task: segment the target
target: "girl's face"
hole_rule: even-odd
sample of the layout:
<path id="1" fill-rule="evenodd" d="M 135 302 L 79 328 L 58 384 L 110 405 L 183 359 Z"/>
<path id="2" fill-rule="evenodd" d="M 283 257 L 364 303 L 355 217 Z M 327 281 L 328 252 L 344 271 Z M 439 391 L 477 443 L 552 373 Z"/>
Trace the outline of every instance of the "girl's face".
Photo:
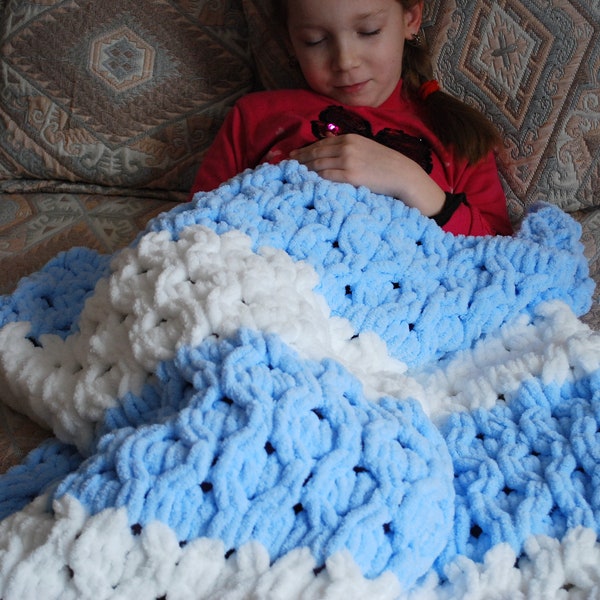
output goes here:
<path id="1" fill-rule="evenodd" d="M 398 0 L 287 0 L 288 30 L 291 43 L 306 81 L 313 90 L 346 105 L 360 106 L 380 106 L 390 95 L 401 77 L 404 42 L 418 32 L 422 17 L 422 2 L 416 2 L 414 6 L 406 10 Z"/>

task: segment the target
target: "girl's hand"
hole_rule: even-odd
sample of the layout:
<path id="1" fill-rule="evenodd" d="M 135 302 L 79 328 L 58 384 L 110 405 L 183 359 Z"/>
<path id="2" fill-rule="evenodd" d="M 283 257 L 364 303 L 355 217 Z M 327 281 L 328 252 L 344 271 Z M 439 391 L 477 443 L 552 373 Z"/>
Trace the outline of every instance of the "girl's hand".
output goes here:
<path id="1" fill-rule="evenodd" d="M 444 192 L 417 163 L 404 155 L 373 140 L 356 134 L 326 137 L 308 146 L 293 151 L 289 156 L 325 178 L 333 181 L 368 187 L 373 192 L 395 197 L 409 206 L 417 208 L 426 216 L 433 216 L 441 210 L 445 200 Z"/>

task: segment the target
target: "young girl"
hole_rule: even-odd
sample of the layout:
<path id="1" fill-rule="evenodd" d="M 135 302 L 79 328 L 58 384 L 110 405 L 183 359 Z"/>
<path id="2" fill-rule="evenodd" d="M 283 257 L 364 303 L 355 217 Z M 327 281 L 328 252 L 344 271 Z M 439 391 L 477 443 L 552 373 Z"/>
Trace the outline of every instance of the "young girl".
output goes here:
<path id="1" fill-rule="evenodd" d="M 210 190 L 245 169 L 266 162 L 275 163 L 285 159 L 295 159 L 329 180 L 366 186 L 374 192 L 389 195 L 431 217 L 448 232 L 471 235 L 508 234 L 512 231 L 493 153 L 498 137 L 492 125 L 474 109 L 442 92 L 432 77 L 431 61 L 420 34 L 424 0 L 277 0 L 276 12 L 286 29 L 288 39 L 309 89 L 282 90 L 253 93 L 239 100 L 227 117 L 198 172 L 192 191 Z"/>

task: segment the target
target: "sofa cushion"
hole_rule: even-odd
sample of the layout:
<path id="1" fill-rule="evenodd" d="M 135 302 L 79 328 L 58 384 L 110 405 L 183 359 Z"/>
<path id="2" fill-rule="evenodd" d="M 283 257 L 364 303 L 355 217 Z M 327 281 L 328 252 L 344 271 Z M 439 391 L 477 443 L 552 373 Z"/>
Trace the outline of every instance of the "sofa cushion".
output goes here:
<path id="1" fill-rule="evenodd" d="M 47 0 L 43 2 L 5 2 L 0 21 L 0 186 L 9 179 L 60 180 L 116 186 L 188 190 L 201 158 L 234 100 L 252 87 L 252 70 L 247 50 L 247 31 L 240 0 L 148 0 L 142 3 L 137 0 Z"/>
<path id="2" fill-rule="evenodd" d="M 124 196 L 89 193 L 42 193 L 33 192 L 29 193 L 0 194 L 0 295 L 11 293 L 20 279 L 40 269 L 60 252 L 67 250 L 74 246 L 83 246 L 94 249 L 101 253 L 112 253 L 130 243 L 151 218 L 173 207 L 174 201 L 162 199 L 157 192 L 149 192 L 147 197 Z"/>
<path id="3" fill-rule="evenodd" d="M 488 0 L 430 0 L 425 3 L 424 29 L 431 46 L 437 76 L 445 90 L 478 107 L 494 121 L 502 132 L 505 144 L 499 154 L 499 168 L 513 220 L 519 221 L 528 205 L 540 200 L 550 201 L 569 211 L 600 205 L 600 104 L 597 97 L 600 84 L 600 8 L 582 0 L 557 0 L 550 5 L 533 0 L 492 2 Z M 270 0 L 242 0 L 250 27 L 250 41 L 263 85 L 268 88 L 294 85 L 298 77 L 297 69 L 290 64 L 285 45 L 274 41 L 269 10 Z"/>
<path id="4" fill-rule="evenodd" d="M 474 1 L 448 0 L 438 14 L 432 28 L 433 49 L 437 60 L 437 72 L 446 90 L 483 109 L 502 130 L 505 145 L 500 155 L 500 170 L 513 213 L 521 211 L 533 202 L 541 200 L 549 201 L 569 211 L 600 205 L 600 106 L 598 102 L 600 83 L 600 13 L 598 5 L 581 0 L 560 0 L 550 3 L 527 0 Z"/>
<path id="5" fill-rule="evenodd" d="M 582 228 L 582 233 L 581 240 L 584 245 L 584 253 L 589 262 L 590 275 L 597 283 L 593 296 L 593 302 L 590 311 L 582 317 L 582 320 L 595 330 L 600 331 L 600 208 L 596 208 L 574 212 L 572 215 L 580 224 Z"/>

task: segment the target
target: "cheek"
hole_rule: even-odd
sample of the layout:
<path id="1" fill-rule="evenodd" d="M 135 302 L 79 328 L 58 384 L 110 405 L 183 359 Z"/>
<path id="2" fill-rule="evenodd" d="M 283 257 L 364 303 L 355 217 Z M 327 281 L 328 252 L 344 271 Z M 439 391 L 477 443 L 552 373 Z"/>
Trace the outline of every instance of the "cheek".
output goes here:
<path id="1" fill-rule="evenodd" d="M 300 67 L 306 80 L 310 83 L 314 81 L 315 82 L 321 81 L 324 77 L 326 73 L 326 64 L 323 60 L 313 57 L 308 58 L 304 57 L 298 57 Z"/>

